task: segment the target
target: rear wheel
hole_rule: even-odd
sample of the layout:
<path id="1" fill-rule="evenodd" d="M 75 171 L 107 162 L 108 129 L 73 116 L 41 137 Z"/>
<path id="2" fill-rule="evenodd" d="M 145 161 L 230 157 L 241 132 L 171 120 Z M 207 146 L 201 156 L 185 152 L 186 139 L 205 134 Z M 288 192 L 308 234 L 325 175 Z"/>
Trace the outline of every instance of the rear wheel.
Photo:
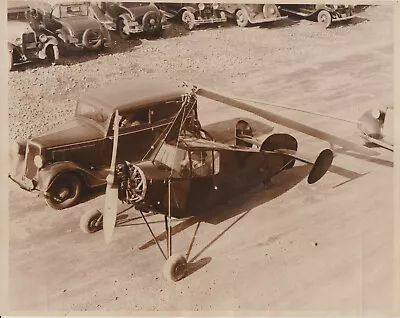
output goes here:
<path id="1" fill-rule="evenodd" d="M 80 198 L 82 187 L 81 181 L 77 175 L 70 173 L 65 173 L 55 178 L 53 182 L 50 187 L 47 191 L 45 195 L 45 200 L 48 205 L 53 208 L 59 210 L 63 209 L 68 208 L 76 204 Z"/>
<path id="2" fill-rule="evenodd" d="M 192 30 L 194 29 L 195 25 L 195 20 L 196 20 L 194 15 L 192 12 L 185 10 L 182 14 L 182 18 L 181 16 L 182 22 L 183 24 L 186 29 L 191 31 Z"/>
<path id="3" fill-rule="evenodd" d="M 318 19 L 317 17 L 318 23 L 320 23 L 323 27 L 327 28 L 331 25 L 332 19 L 332 18 L 329 12 L 325 10 L 321 10 L 318 14 Z"/>
<path id="4" fill-rule="evenodd" d="M 236 21 L 238 26 L 241 27 L 246 27 L 248 25 L 249 21 L 245 13 L 242 9 L 241 9 L 237 11 L 235 15 L 236 17 Z"/>
<path id="5" fill-rule="evenodd" d="M 161 33 L 162 29 L 161 19 L 160 15 L 156 12 L 152 11 L 148 11 L 143 17 L 143 23 L 144 31 L 149 33 L 153 35 L 157 35 Z"/>
<path id="6" fill-rule="evenodd" d="M 103 35 L 100 29 L 99 30 L 93 29 L 87 29 L 84 33 L 82 37 L 82 40 L 84 47 L 88 49 L 88 50 L 97 51 L 103 48 L 104 44 Z"/>

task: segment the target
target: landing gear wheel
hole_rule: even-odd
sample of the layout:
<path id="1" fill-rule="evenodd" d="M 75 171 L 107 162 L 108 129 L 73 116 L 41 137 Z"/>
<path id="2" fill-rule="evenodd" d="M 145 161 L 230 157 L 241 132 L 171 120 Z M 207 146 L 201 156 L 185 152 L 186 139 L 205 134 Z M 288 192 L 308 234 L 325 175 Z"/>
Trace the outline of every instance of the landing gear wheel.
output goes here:
<path id="1" fill-rule="evenodd" d="M 242 9 L 241 9 L 237 11 L 235 15 L 236 17 L 236 21 L 238 26 L 241 27 L 246 27 L 248 25 L 249 21 L 245 13 Z"/>
<path id="2" fill-rule="evenodd" d="M 318 19 L 317 17 L 318 23 L 319 23 L 326 28 L 327 28 L 331 25 L 332 19 L 332 18 L 329 12 L 325 10 L 321 10 L 318 14 Z"/>
<path id="3" fill-rule="evenodd" d="M 180 280 L 185 276 L 186 272 L 187 262 L 185 258 L 182 255 L 176 254 L 168 258 L 168 259 L 164 265 L 163 270 L 163 274 L 164 276 L 167 280 L 175 282 Z"/>
<path id="4" fill-rule="evenodd" d="M 128 31 L 127 34 L 123 29 L 127 27 L 124 20 L 121 18 L 117 21 L 116 28 L 119 35 L 122 39 L 127 40 L 131 37 L 131 35 Z"/>
<path id="5" fill-rule="evenodd" d="M 47 191 L 45 195 L 45 200 L 48 205 L 53 208 L 59 210 L 67 208 L 72 206 L 76 204 L 79 200 L 82 188 L 82 184 L 80 179 L 76 175 L 69 173 L 65 173 L 56 178 L 50 187 Z"/>
<path id="6" fill-rule="evenodd" d="M 94 233 L 102 229 L 103 225 L 102 219 L 102 215 L 100 211 L 96 209 L 92 209 L 87 211 L 81 216 L 80 223 L 80 227 L 83 232 L 89 234 Z"/>
<path id="7" fill-rule="evenodd" d="M 189 11 L 184 11 L 181 18 L 184 26 L 187 30 L 193 30 L 195 26 L 195 17 L 193 13 Z"/>

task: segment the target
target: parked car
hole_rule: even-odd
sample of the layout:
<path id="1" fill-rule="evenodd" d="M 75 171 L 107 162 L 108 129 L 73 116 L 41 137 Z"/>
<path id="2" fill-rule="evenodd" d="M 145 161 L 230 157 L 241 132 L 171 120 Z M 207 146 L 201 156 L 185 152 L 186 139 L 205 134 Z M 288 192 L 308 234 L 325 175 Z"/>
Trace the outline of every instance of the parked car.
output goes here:
<path id="1" fill-rule="evenodd" d="M 238 26 L 242 27 L 246 27 L 249 23 L 254 24 L 277 21 L 288 18 L 285 16 L 281 16 L 277 6 L 274 4 L 231 4 L 225 3 L 221 4 L 221 8 L 226 12 L 228 17 L 235 19 Z"/>
<path id="2" fill-rule="evenodd" d="M 180 19 L 186 29 L 193 30 L 197 26 L 202 24 L 223 23 L 227 21 L 226 15 L 224 11 L 220 9 L 220 5 L 217 3 L 173 3 L 157 3 L 158 7 L 163 10 L 167 18 L 176 19 Z"/>
<path id="3" fill-rule="evenodd" d="M 89 10 L 90 4 L 87 2 L 80 2 L 52 4 L 45 2 L 34 2 L 33 7 L 36 14 L 37 23 L 50 34 L 56 36 L 62 45 L 63 49 L 67 50 L 75 47 L 98 51 L 110 45 L 111 41 L 109 32 L 101 23 L 89 15 Z"/>
<path id="4" fill-rule="evenodd" d="M 92 16 L 102 23 L 108 30 L 117 31 L 121 38 L 128 39 L 133 34 L 144 32 L 154 35 L 158 35 L 165 27 L 166 19 L 159 9 L 153 3 L 127 2 L 101 2 L 99 3 L 92 3 L 91 8 L 91 12 Z"/>
<path id="5" fill-rule="evenodd" d="M 31 23 L 30 8 L 25 1 L 16 2 L 8 2 L 7 15 L 8 48 L 9 56 L 9 68 L 10 70 L 16 65 L 28 63 L 33 59 L 45 59 L 55 63 L 59 58 L 58 42 L 56 38 L 45 34 Z"/>
<path id="6" fill-rule="evenodd" d="M 117 109 L 122 118 L 120 122 L 117 162 L 142 160 L 144 156 L 173 119 L 182 105 L 182 96 L 186 93 L 186 89 L 161 81 L 140 81 L 135 80 L 119 83 L 88 92 L 78 100 L 74 116 L 70 121 L 43 135 L 29 140 L 19 141 L 12 144 L 10 157 L 13 169 L 8 175 L 24 189 L 31 191 L 36 190 L 43 192 L 47 204 L 55 209 L 63 209 L 76 204 L 80 198 L 83 186 L 93 187 L 105 184 L 105 179 L 108 173 L 113 145 L 113 123 L 115 114 Z M 193 117 L 197 119 L 197 104 L 194 104 Z"/>
<path id="7" fill-rule="evenodd" d="M 294 14 L 299 16 L 316 20 L 323 26 L 328 29 L 332 22 L 342 21 L 351 19 L 354 17 L 353 10 L 353 6 L 349 5 L 339 5 L 317 4 L 279 4 L 279 9 L 284 12 Z"/>

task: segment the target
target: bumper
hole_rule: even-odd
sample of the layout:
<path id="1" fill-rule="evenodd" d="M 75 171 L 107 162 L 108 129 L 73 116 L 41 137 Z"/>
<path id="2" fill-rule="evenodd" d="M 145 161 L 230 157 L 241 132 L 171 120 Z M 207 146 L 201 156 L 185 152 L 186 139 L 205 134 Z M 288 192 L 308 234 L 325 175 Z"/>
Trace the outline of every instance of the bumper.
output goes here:
<path id="1" fill-rule="evenodd" d="M 335 17 L 332 18 L 333 23 L 334 22 L 341 21 L 349 20 L 355 17 L 355 15 L 350 15 L 348 16 L 343 16 L 339 18 Z"/>
<path id="2" fill-rule="evenodd" d="M 199 18 L 195 20 L 195 25 L 207 24 L 218 23 L 223 23 L 227 21 L 227 18 L 225 17 L 221 18 L 210 18 L 202 19 L 204 18 Z"/>
<path id="3" fill-rule="evenodd" d="M 9 174 L 8 176 L 11 180 L 17 184 L 23 189 L 27 191 L 31 192 L 35 190 L 38 191 L 38 190 L 35 186 L 34 182 L 32 180 L 26 179 L 22 178 L 24 179 L 19 180 L 15 177 Z"/>
<path id="4" fill-rule="evenodd" d="M 273 22 L 283 20 L 288 18 L 288 16 L 277 16 L 279 17 L 275 17 L 260 19 L 255 19 L 254 22 L 251 20 L 249 21 L 252 23 L 262 23 Z"/>

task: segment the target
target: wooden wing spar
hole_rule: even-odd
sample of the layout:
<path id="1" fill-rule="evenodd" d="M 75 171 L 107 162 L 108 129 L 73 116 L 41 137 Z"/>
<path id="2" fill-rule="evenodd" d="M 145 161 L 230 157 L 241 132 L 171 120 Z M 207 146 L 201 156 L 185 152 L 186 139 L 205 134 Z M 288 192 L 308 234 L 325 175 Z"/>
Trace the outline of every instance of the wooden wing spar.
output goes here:
<path id="1" fill-rule="evenodd" d="M 365 147 L 348 141 L 341 138 L 320 130 L 298 122 L 284 117 L 269 111 L 257 107 L 245 102 L 236 99 L 227 94 L 214 91 L 203 86 L 198 86 L 197 94 L 201 96 L 242 110 L 247 111 L 272 122 L 303 133 L 328 142 L 332 144 L 338 145 L 346 149 L 354 151 L 367 156 L 376 156 L 378 153 Z"/>

